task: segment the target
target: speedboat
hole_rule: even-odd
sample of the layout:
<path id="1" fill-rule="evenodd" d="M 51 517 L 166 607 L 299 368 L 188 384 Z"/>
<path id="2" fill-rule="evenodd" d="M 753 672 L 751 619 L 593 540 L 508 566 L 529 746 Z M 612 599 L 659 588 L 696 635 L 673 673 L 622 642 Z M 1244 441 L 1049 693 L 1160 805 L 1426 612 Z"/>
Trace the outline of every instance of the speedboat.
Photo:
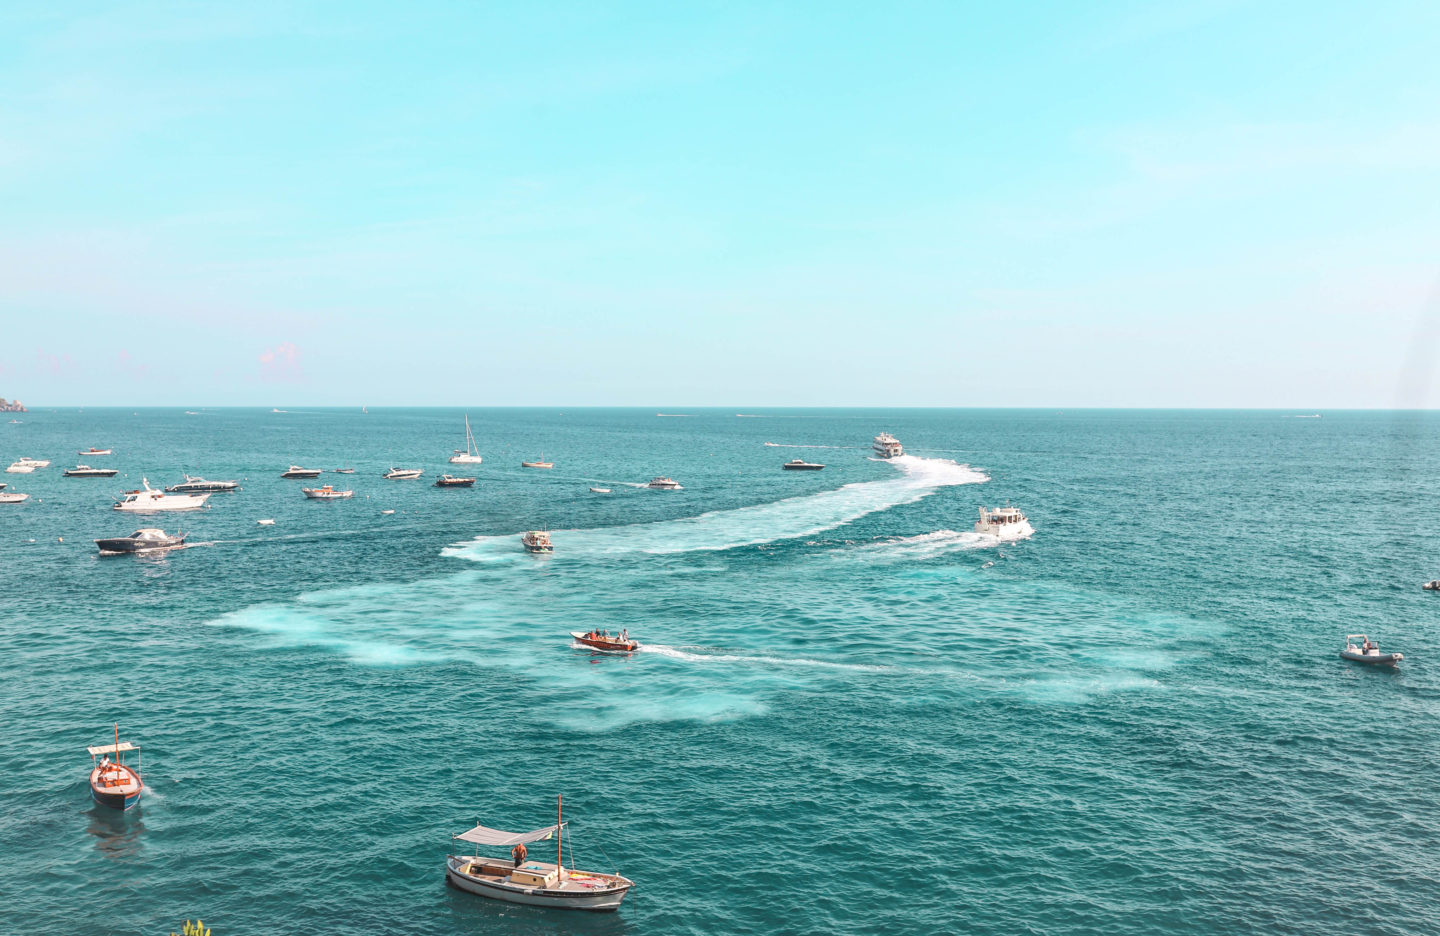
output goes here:
<path id="1" fill-rule="evenodd" d="M 531 553 L 546 553 L 553 552 L 553 546 L 548 532 L 542 531 L 530 531 L 523 534 L 521 538 L 523 546 Z"/>
<path id="2" fill-rule="evenodd" d="M 589 490 L 592 493 L 611 493 L 611 489 L 602 487 L 590 487 Z"/>
<path id="3" fill-rule="evenodd" d="M 566 868 L 562 860 L 563 837 L 567 826 L 557 797 L 557 824 L 525 833 L 514 833 L 478 825 L 466 832 L 452 836 L 453 840 L 472 843 L 476 846 L 474 856 L 448 855 L 446 859 L 446 878 L 451 885 L 466 892 L 509 902 L 544 907 L 596 911 L 617 911 L 626 895 L 635 886 L 634 882 L 620 875 Z M 556 846 L 556 861 L 552 863 L 529 859 L 525 845 L 553 839 Z M 481 858 L 479 846 L 510 850 L 510 858 Z"/>
<path id="4" fill-rule="evenodd" d="M 478 451 L 478 445 L 475 440 L 466 414 L 465 420 L 467 449 L 463 450 L 454 450 L 452 456 L 448 459 L 451 464 L 480 464 L 483 460 Z"/>
<path id="5" fill-rule="evenodd" d="M 186 474 L 183 482 L 164 488 L 169 493 L 200 493 L 231 492 L 239 489 L 239 483 L 235 481 L 208 481 L 199 477 L 193 477 Z"/>
<path id="6" fill-rule="evenodd" d="M 67 469 L 63 472 L 63 477 L 113 477 L 118 473 L 118 469 L 98 468 L 93 468 L 86 465 L 77 465 L 75 468 Z"/>
<path id="7" fill-rule="evenodd" d="M 321 469 L 308 469 L 298 466 L 292 465 L 286 471 L 282 473 L 281 477 L 288 479 L 313 479 L 318 477 L 321 473 Z"/>
<path id="8" fill-rule="evenodd" d="M 140 512 L 197 509 L 204 506 L 211 494 L 169 494 L 150 488 L 147 478 L 142 477 L 143 489 L 125 493 L 122 500 L 116 503 L 113 509 Z"/>
<path id="9" fill-rule="evenodd" d="M 873 439 L 872 448 L 878 457 L 887 459 L 903 455 L 903 446 L 894 436 L 886 432 L 882 432 Z"/>
<path id="10" fill-rule="evenodd" d="M 39 466 L 26 459 L 20 459 L 8 466 L 6 470 L 7 473 L 33 473 Z"/>
<path id="11" fill-rule="evenodd" d="M 393 480 L 409 480 L 418 479 L 423 473 L 423 469 L 409 469 L 392 467 L 382 476 L 386 479 Z"/>
<path id="12" fill-rule="evenodd" d="M 95 541 L 102 555 L 135 553 L 179 547 L 185 543 L 186 537 L 182 532 L 172 536 L 167 534 L 162 529 L 144 528 L 126 537 L 97 539 Z"/>
<path id="13" fill-rule="evenodd" d="M 89 448 L 91 449 L 79 451 L 77 454 L 84 456 L 105 456 L 113 454 L 112 449 L 100 449 L 93 447 Z"/>
<path id="14" fill-rule="evenodd" d="M 306 498 L 311 499 L 331 500 L 344 499 L 353 497 L 353 490 L 335 490 L 332 485 L 325 485 L 318 488 L 303 488 L 302 492 Z"/>
<path id="15" fill-rule="evenodd" d="M 645 486 L 652 489 L 669 490 L 683 490 L 682 486 L 677 482 L 671 478 L 662 476 L 653 479 Z"/>
<path id="16" fill-rule="evenodd" d="M 796 458 L 786 463 L 781 467 L 785 470 L 820 470 L 825 468 L 825 464 L 807 462 L 802 459 Z"/>
<path id="17" fill-rule="evenodd" d="M 475 478 L 456 477 L 448 474 L 442 474 L 436 481 L 434 486 L 441 487 L 470 487 L 474 485 L 476 480 Z"/>
<path id="18" fill-rule="evenodd" d="M 570 632 L 572 638 L 579 643 L 593 649 L 610 652 L 631 652 L 637 649 L 639 645 L 637 641 L 628 638 L 628 632 L 624 631 L 619 635 L 610 635 L 608 630 L 592 630 L 586 633 Z"/>
<path id="19" fill-rule="evenodd" d="M 983 507 L 979 508 L 980 518 L 974 526 L 974 531 L 979 534 L 993 536 L 1003 539 L 1019 539 L 1033 535 L 1034 529 L 1020 509 L 1008 505 L 991 510 Z"/>
<path id="20" fill-rule="evenodd" d="M 1393 665 L 1403 660 L 1403 653 L 1381 653 L 1377 644 L 1369 640 L 1368 636 L 1364 634 L 1351 634 L 1346 636 L 1346 647 L 1339 653 L 1342 659 L 1369 664 L 1384 665 Z M 1361 643 L 1356 643 L 1357 638 Z"/>
<path id="21" fill-rule="evenodd" d="M 114 743 L 89 747 L 87 752 L 91 755 L 93 767 L 88 780 L 93 799 L 100 805 L 125 811 L 137 805 L 144 787 L 139 764 L 140 747 L 129 742 L 120 742 L 116 725 Z M 137 753 L 137 765 L 133 768 L 123 762 L 123 755 L 132 751 Z"/>
<path id="22" fill-rule="evenodd" d="M 29 495 L 24 493 L 0 491 L 0 504 L 13 503 L 21 503 L 27 499 Z"/>

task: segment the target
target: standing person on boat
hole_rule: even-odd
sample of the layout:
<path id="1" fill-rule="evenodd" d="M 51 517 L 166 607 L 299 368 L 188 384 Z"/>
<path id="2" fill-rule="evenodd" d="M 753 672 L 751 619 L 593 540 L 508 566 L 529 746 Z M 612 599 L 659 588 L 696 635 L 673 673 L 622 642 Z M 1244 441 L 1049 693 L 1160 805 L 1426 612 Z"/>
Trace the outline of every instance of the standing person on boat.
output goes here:
<path id="1" fill-rule="evenodd" d="M 524 844 L 520 843 L 515 846 L 512 850 L 512 857 L 515 868 L 520 868 L 525 862 L 527 858 L 527 850 Z"/>

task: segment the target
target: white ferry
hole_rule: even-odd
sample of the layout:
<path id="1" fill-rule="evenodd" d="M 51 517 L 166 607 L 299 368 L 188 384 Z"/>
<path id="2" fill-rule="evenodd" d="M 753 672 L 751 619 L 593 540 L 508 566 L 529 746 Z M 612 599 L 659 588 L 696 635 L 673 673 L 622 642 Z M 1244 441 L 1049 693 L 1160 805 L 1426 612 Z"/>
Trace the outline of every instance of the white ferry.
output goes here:
<path id="1" fill-rule="evenodd" d="M 872 447 L 877 456 L 888 459 L 903 455 L 903 446 L 894 436 L 886 432 L 882 432 L 874 438 Z"/>
<path id="2" fill-rule="evenodd" d="M 114 505 L 115 510 L 143 512 L 196 509 L 203 507 L 210 494 L 169 494 L 150 488 L 147 478 L 142 477 L 143 490 L 126 492 L 121 500 Z"/>
<path id="3" fill-rule="evenodd" d="M 1026 517 L 1019 509 L 1008 505 L 991 510 L 984 507 L 979 508 L 980 519 L 975 524 L 974 531 L 979 534 L 994 536 L 1003 539 L 1019 539 L 1033 535 L 1034 530 Z"/>

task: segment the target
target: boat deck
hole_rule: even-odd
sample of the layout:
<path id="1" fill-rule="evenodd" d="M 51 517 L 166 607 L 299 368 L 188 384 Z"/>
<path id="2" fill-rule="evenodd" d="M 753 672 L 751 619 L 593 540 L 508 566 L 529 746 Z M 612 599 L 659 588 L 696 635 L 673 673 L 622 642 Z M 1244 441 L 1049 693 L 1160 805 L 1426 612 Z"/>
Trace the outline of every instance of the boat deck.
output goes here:
<path id="1" fill-rule="evenodd" d="M 586 893 L 615 886 L 626 881 L 613 875 L 592 872 L 567 870 L 564 879 L 555 883 L 545 884 L 538 883 L 555 873 L 556 865 L 550 862 L 528 861 L 518 870 L 524 881 L 512 880 L 517 874 L 517 870 L 512 861 L 501 859 L 461 859 L 456 869 L 460 874 L 495 884 L 517 887 L 539 887 L 547 891 Z"/>
<path id="2" fill-rule="evenodd" d="M 108 794 L 128 796 L 139 791 L 142 785 L 138 777 L 132 769 L 125 765 L 117 766 L 111 765 L 102 769 L 99 765 L 92 770 L 90 782 L 93 789 Z"/>

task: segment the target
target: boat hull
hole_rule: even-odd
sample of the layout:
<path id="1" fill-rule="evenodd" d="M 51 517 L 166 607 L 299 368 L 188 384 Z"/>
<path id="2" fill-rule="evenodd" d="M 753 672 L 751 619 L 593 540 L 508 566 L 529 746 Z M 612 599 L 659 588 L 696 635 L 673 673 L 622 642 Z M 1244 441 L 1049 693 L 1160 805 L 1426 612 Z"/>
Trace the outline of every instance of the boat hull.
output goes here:
<path id="1" fill-rule="evenodd" d="M 538 887 L 524 887 L 501 882 L 494 882 L 467 874 L 461 870 L 471 862 L 467 858 L 448 856 L 447 861 L 447 882 L 461 890 L 493 899 L 531 906 L 598 912 L 618 911 L 626 895 L 633 887 L 633 883 L 628 882 L 619 886 L 572 891 Z"/>
<path id="2" fill-rule="evenodd" d="M 1340 651 L 1340 657 L 1345 660 L 1372 665 L 1392 666 L 1403 660 L 1403 654 L 1399 653 L 1385 654 L 1366 654 L 1359 652 L 1346 651 Z"/>
<path id="3" fill-rule="evenodd" d="M 90 779 L 90 786 L 93 800 L 99 805 L 124 811 L 132 808 L 139 802 L 144 786 L 137 773 L 128 767 L 121 766 L 120 771 L 127 775 L 127 782 L 109 785 L 100 783 L 100 768 L 96 767 L 92 772 Z"/>
<path id="4" fill-rule="evenodd" d="M 637 641 L 631 640 L 605 640 L 587 637 L 583 634 L 575 632 L 570 632 L 573 639 L 589 648 L 603 651 L 624 653 L 635 651 L 639 645 Z"/>
<path id="5" fill-rule="evenodd" d="M 782 466 L 784 470 L 797 471 L 816 471 L 825 469 L 825 465 L 812 463 L 800 464 L 793 464 L 787 463 Z"/>
<path id="6" fill-rule="evenodd" d="M 100 553 L 113 555 L 145 552 L 164 549 L 173 549 L 185 544 L 185 536 L 176 536 L 162 542 L 152 541 L 139 541 L 131 537 L 104 539 L 95 540 Z"/>
<path id="7" fill-rule="evenodd" d="M 469 455 L 457 454 L 448 459 L 449 463 L 456 464 L 482 464 L 483 458 L 477 455 Z"/>

